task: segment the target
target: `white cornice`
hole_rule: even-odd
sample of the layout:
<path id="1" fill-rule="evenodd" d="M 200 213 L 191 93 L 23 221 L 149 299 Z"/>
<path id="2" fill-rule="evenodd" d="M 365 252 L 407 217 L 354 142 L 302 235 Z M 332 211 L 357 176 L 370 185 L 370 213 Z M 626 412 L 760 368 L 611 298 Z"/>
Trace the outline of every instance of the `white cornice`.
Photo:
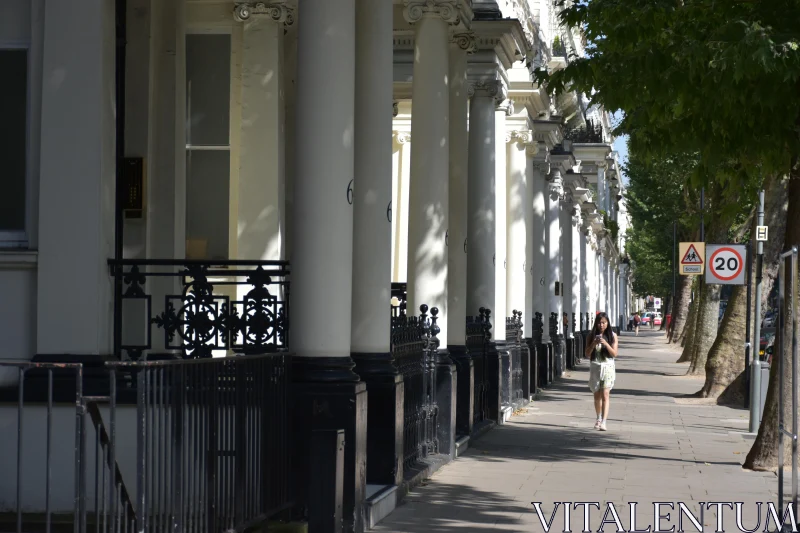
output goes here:
<path id="1" fill-rule="evenodd" d="M 537 141 L 544 142 L 549 150 L 550 150 L 561 142 L 563 138 L 563 133 L 560 125 L 560 121 L 546 120 L 532 120 L 533 124 L 534 136 Z"/>
<path id="2" fill-rule="evenodd" d="M 516 62 L 524 60 L 529 50 L 520 22 L 515 19 L 487 21 L 474 21 L 471 28 L 475 33 L 477 50 L 493 50 L 503 67 L 507 70 L 512 68 Z"/>
<path id="3" fill-rule="evenodd" d="M 593 143 L 573 143 L 573 152 L 578 160 L 596 165 L 604 161 L 606 161 L 611 151 L 611 147 L 607 144 Z"/>

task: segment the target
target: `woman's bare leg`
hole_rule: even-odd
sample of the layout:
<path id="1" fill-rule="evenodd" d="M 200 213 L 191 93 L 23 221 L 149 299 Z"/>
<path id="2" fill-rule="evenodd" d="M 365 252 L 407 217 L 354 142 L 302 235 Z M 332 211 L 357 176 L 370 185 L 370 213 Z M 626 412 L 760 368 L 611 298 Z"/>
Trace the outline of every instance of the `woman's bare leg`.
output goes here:
<path id="1" fill-rule="evenodd" d="M 605 389 L 601 389 L 602 395 L 602 405 L 603 421 L 607 421 L 609 411 L 610 403 L 610 393 L 611 389 L 607 388 L 603 388 Z"/>
<path id="2" fill-rule="evenodd" d="M 603 388 L 594 393 L 594 400 L 596 415 L 599 419 L 601 417 L 603 410 Z"/>

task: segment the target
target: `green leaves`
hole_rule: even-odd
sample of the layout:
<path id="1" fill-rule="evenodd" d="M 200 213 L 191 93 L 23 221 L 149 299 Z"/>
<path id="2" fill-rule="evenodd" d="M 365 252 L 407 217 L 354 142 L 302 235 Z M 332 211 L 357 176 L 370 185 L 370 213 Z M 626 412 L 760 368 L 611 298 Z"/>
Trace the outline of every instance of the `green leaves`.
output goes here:
<path id="1" fill-rule="evenodd" d="M 554 92 L 563 92 L 566 87 L 592 95 L 592 102 L 603 105 L 609 112 L 622 111 L 625 116 L 616 133 L 629 135 L 631 148 L 647 159 L 683 152 L 699 153 L 702 167 L 715 168 L 734 159 L 742 169 L 725 186 L 749 186 L 750 182 L 759 182 L 765 172 L 785 172 L 791 158 L 800 152 L 798 130 L 800 112 L 800 0 L 760 0 L 756 2 L 722 2 L 718 0 L 592 0 L 567 7 L 559 16 L 564 24 L 584 27 L 591 56 L 573 61 L 566 69 L 550 74 L 540 71 L 536 78 Z M 698 183 L 708 179 L 699 170 L 694 182 Z"/>

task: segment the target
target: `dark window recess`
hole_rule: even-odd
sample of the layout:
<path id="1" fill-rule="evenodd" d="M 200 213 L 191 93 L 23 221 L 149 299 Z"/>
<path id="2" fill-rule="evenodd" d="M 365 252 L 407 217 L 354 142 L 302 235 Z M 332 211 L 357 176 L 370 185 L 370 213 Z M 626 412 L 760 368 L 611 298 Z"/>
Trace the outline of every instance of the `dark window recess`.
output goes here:
<path id="1" fill-rule="evenodd" d="M 0 84 L 0 146 L 0 232 L 25 230 L 26 199 L 28 79 L 27 50 L 0 50 L 0 70 L 3 80 Z"/>

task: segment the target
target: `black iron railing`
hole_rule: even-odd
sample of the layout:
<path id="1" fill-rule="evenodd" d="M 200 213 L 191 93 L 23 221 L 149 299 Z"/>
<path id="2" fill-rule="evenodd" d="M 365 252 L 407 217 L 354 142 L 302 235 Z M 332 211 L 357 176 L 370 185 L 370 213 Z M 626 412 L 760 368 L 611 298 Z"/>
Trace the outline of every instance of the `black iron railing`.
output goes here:
<path id="1" fill-rule="evenodd" d="M 6 476 L 2 488 L 7 493 L 16 488 L 14 525 L 3 523 L 3 527 L 18 533 L 38 529 L 48 532 L 69 522 L 75 533 L 144 531 L 171 533 L 177 531 L 241 531 L 261 524 L 289 506 L 289 384 L 290 354 L 282 353 L 207 359 L 107 363 L 95 381 L 102 381 L 105 393 L 92 396 L 85 394 L 86 368 L 81 364 L 0 362 L 0 370 L 7 378 L 10 371 L 18 374 L 17 430 L 0 436 L 16 441 L 16 471 Z M 27 439 L 45 434 L 44 454 Z M 47 392 L 44 417 L 37 397 L 32 397 L 29 392 Z M 67 393 L 71 397 L 67 411 L 63 408 Z"/>
<path id="2" fill-rule="evenodd" d="M 586 121 L 586 125 L 566 131 L 563 137 L 575 143 L 603 143 L 603 132 L 601 123 L 595 123 L 590 119 Z"/>
<path id="3" fill-rule="evenodd" d="M 489 390 L 487 360 L 487 344 L 491 338 L 490 309 L 480 308 L 478 317 L 467 317 L 466 332 L 466 343 L 468 352 L 473 360 L 474 378 L 473 391 L 474 395 L 473 416 L 473 427 L 489 418 Z"/>
<path id="4" fill-rule="evenodd" d="M 289 316 L 289 263 L 284 261 L 255 261 L 241 260 L 219 261 L 177 260 L 108 260 L 115 287 L 114 325 L 114 352 L 119 360 L 138 360 L 145 354 L 168 354 L 185 358 L 204 358 L 235 353 L 265 353 L 288 348 Z M 153 326 L 160 330 L 154 342 Z"/>
<path id="5" fill-rule="evenodd" d="M 135 389 L 136 478 L 135 523 L 138 531 L 164 532 L 183 531 L 242 531 L 259 524 L 289 507 L 289 407 L 290 355 L 286 353 L 268 354 L 192 360 L 125 362 L 109 362 L 111 449 L 117 447 L 117 383 Z"/>
<path id="6" fill-rule="evenodd" d="M 509 364 L 509 370 L 507 376 L 508 383 L 504 385 L 504 389 L 508 386 L 508 397 L 503 400 L 515 407 L 521 405 L 523 397 L 522 384 L 522 324 L 521 311 L 513 310 L 512 316 L 506 318 L 506 340 L 508 344 L 510 357 Z"/>
<path id="7" fill-rule="evenodd" d="M 420 317 L 402 315 L 392 316 L 391 347 L 394 359 L 404 381 L 404 470 L 410 472 L 417 462 L 438 451 L 437 427 L 438 423 L 438 408 L 436 400 L 436 350 L 438 346 L 437 334 L 440 328 L 436 325 L 438 309 L 433 307 L 429 318 L 427 305 L 420 305 Z"/>

